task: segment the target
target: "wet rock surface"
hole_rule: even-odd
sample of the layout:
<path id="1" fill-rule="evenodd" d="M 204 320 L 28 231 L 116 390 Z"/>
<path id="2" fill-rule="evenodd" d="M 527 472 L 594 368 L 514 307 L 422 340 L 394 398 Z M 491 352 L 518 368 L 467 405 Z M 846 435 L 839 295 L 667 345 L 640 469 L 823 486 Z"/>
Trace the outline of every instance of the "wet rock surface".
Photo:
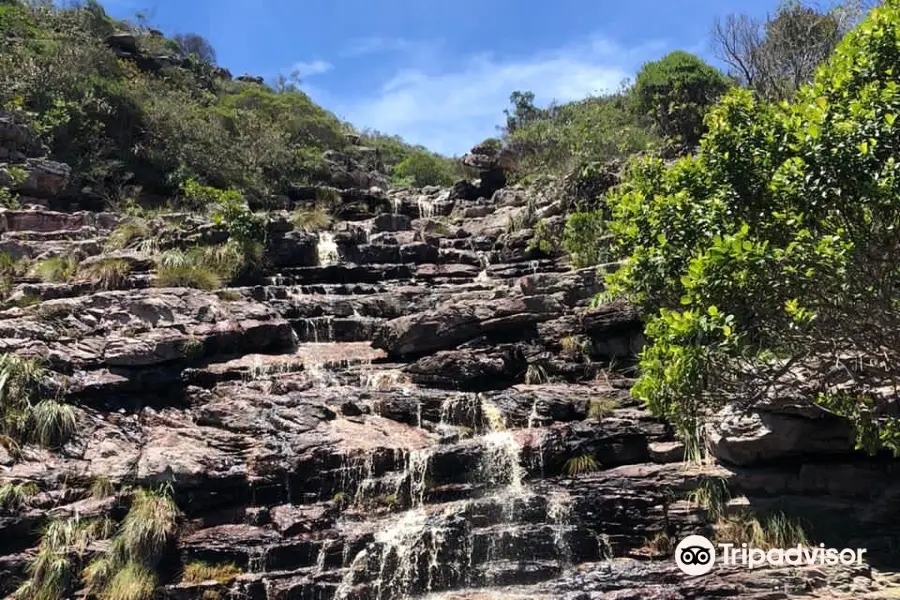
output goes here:
<path id="1" fill-rule="evenodd" d="M 603 283 L 594 269 L 573 270 L 565 262 L 529 249 L 529 235 L 508 225 L 530 201 L 543 211 L 550 202 L 504 186 L 503 157 L 483 147 L 466 159 L 483 177 L 445 190 L 371 190 L 365 165 L 334 154 L 328 160 L 350 190 L 340 190 L 352 218 L 318 234 L 293 229 L 286 215 L 276 215 L 267 250 L 269 269 L 265 282 L 216 292 L 150 286 L 153 266 L 147 256 L 125 254 L 133 273 L 113 290 L 101 290 L 89 281 L 53 285 L 20 278 L 12 296 L 39 299 L 0 311 L 0 351 L 46 359 L 55 395 L 76 407 L 78 430 L 74 440 L 53 452 L 26 445 L 15 458 L 0 444 L 0 484 L 34 482 L 41 492 L 25 506 L 0 508 L 0 592 L 8 594 L 25 574 L 47 520 L 73 514 L 123 514 L 118 496 L 92 501 L 90 489 L 102 477 L 114 486 L 171 484 L 183 517 L 178 538 L 164 564 L 159 597 L 346 600 L 394 600 L 422 595 L 437 599 L 753 598 L 816 597 L 869 598 L 895 587 L 888 563 L 900 531 L 898 464 L 855 454 L 844 425 L 777 403 L 749 414 L 725 410 L 710 434 L 715 462 L 695 467 L 681 462 L 685 450 L 666 424 L 650 416 L 631 398 L 625 370 L 643 343 L 640 315 L 626 304 L 588 305 Z M 709 514 L 687 495 L 713 478 L 726 484 L 734 497 L 728 509 L 793 510 L 811 521 L 809 533 L 825 544 L 869 548 L 873 568 L 722 570 L 688 579 L 654 540 L 711 532 Z M 0 211 L 1 245 L 12 255 L 34 257 L 70 252 L 94 261 L 119 218 L 106 214 L 42 211 Z M 181 569 L 196 560 L 236 564 L 243 574 L 227 581 L 181 582 Z M 183 219 L 182 236 L 222 236 L 217 229 Z M 15 127 L 0 119 L 0 134 L 14 138 Z M 294 201 L 301 205 L 312 192 L 297 188 Z M 127 38 L 109 41 L 128 52 Z"/>

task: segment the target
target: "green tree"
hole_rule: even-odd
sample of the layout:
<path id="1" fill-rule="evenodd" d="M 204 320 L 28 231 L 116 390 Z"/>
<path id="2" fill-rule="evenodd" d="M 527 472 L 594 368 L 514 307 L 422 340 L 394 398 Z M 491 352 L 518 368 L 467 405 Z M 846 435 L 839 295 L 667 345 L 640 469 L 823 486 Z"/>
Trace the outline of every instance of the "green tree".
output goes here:
<path id="1" fill-rule="evenodd" d="M 675 51 L 656 61 L 645 64 L 637 75 L 632 92 L 635 108 L 639 114 L 649 117 L 661 134 L 691 147 L 697 144 L 704 130 L 703 117 L 707 110 L 729 87 L 729 82 L 723 74 L 694 55 L 681 51 Z"/>
<path id="2" fill-rule="evenodd" d="M 455 174 L 444 158 L 423 150 L 412 152 L 394 166 L 392 175 L 396 182 L 408 182 L 418 187 L 433 185 L 450 185 L 454 182 Z"/>
<path id="3" fill-rule="evenodd" d="M 641 356 L 642 375 L 634 390 L 656 412 L 671 418 L 696 449 L 699 424 L 709 412 L 733 400 L 748 406 L 776 395 L 807 398 L 828 411 L 850 418 L 857 426 L 859 446 L 871 450 L 884 446 L 900 454 L 900 428 L 891 410 L 890 390 L 900 382 L 900 267 L 894 258 L 900 239 L 900 162 L 896 159 L 900 141 L 900 44 L 900 0 L 887 0 L 841 42 L 834 56 L 820 69 L 813 83 L 800 89 L 794 104 L 762 104 L 749 90 L 732 90 L 708 117 L 709 129 L 697 156 L 684 158 L 668 169 L 660 160 L 647 159 L 634 164 L 626 181 L 607 199 L 613 214 L 609 227 L 616 239 L 613 251 L 627 263 L 609 279 L 612 289 L 642 306 L 648 318 L 646 332 L 649 343 Z"/>
<path id="4" fill-rule="evenodd" d="M 542 117 L 545 112 L 534 105 L 535 93 L 528 91 L 513 91 L 510 96 L 510 102 L 513 106 L 512 111 L 505 109 L 504 112 L 507 118 L 506 131 L 512 133 L 517 129 Z"/>

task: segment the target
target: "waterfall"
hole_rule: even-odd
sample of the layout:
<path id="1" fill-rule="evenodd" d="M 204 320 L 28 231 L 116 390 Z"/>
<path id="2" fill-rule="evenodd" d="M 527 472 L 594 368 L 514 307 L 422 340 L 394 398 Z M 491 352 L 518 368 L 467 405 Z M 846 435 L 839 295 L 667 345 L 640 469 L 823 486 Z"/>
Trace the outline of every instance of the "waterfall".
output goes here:
<path id="1" fill-rule="evenodd" d="M 306 341 L 312 341 L 313 343 L 334 342 L 334 318 L 330 316 L 303 319 L 304 334 Z"/>
<path id="2" fill-rule="evenodd" d="M 419 195 L 416 200 L 418 212 L 420 218 L 433 218 L 435 214 L 435 209 L 433 201 L 429 198 L 425 196 Z"/>
<path id="3" fill-rule="evenodd" d="M 571 499 L 566 492 L 557 492 L 550 495 L 547 506 L 547 518 L 553 528 L 554 534 L 554 543 L 559 553 L 561 564 L 568 565 L 572 563 L 572 552 L 565 535 L 572 517 L 572 508 Z"/>
<path id="4" fill-rule="evenodd" d="M 319 232 L 317 244 L 318 266 L 325 266 L 337 264 L 340 259 L 336 242 L 335 243 L 334 234 L 330 232 Z"/>
<path id="5" fill-rule="evenodd" d="M 520 495 L 524 490 L 525 469 L 521 466 L 521 447 L 510 431 L 496 431 L 483 436 L 485 446 L 479 467 L 483 481 L 491 485 L 507 484 L 504 495 Z"/>
<path id="6" fill-rule="evenodd" d="M 478 252 L 477 254 L 482 267 L 482 271 L 478 275 L 474 281 L 481 282 L 490 282 L 491 278 L 488 274 L 488 269 L 490 266 L 490 255 L 485 252 Z"/>

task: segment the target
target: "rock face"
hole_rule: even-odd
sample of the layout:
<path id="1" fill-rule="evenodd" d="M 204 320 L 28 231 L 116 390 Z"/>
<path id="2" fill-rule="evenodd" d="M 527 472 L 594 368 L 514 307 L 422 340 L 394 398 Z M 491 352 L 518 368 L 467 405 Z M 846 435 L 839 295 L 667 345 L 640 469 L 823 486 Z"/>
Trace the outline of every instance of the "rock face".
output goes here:
<path id="1" fill-rule="evenodd" d="M 640 314 L 622 303 L 590 308 L 590 299 L 604 287 L 594 268 L 577 270 L 530 247 L 530 227 L 509 227 L 530 202 L 545 211 L 547 204 L 524 189 L 502 188 L 503 156 L 482 147 L 467 162 L 483 172 L 480 184 L 384 192 L 353 176 L 345 182 L 359 187 L 337 190 L 346 220 L 319 234 L 294 229 L 285 214 L 274 214 L 269 226 L 266 282 L 214 292 L 153 286 L 153 263 L 138 245 L 114 256 L 130 265 L 129 275 L 101 288 L 92 280 L 55 284 L 19 277 L 0 319 L 0 351 L 47 360 L 47 392 L 74 407 L 78 426 L 74 438 L 53 451 L 26 444 L 17 450 L 0 444 L 0 485 L 34 483 L 40 493 L 0 509 L 0 593 L 9 594 L 26 575 L 48 520 L 106 514 L 119 521 L 127 509 L 128 493 L 91 497 L 98 480 L 116 487 L 170 485 L 182 514 L 177 535 L 159 568 L 158 598 L 396 600 L 422 594 L 434 598 L 648 599 L 818 597 L 860 598 L 897 585 L 881 569 L 897 537 L 900 479 L 896 462 L 868 460 L 854 453 L 846 426 L 788 403 L 774 403 L 747 415 L 726 410 L 710 431 L 711 446 L 721 464 L 689 467 L 680 463 L 684 450 L 667 425 L 650 416 L 630 396 L 627 369 L 643 342 Z M 874 569 L 721 569 L 696 580 L 682 575 L 660 541 L 711 531 L 708 515 L 687 493 L 710 481 L 725 482 L 735 499 L 725 508 L 767 510 L 783 505 L 811 520 L 810 536 L 828 545 L 868 548 Z M 73 255 L 90 265 L 103 262 L 102 243 L 121 220 L 115 214 L 6 211 L 0 213 L 1 247 L 15 258 Z M 153 226 L 180 222 L 178 235 L 159 237 L 158 244 L 222 240 L 223 231 L 194 217 L 172 215 Z M 196 561 L 237 565 L 240 576 L 202 582 L 182 580 L 183 567 Z M 302 204 L 317 191 L 297 189 L 293 202 Z M 15 128 L 0 119 L 0 135 L 12 140 Z M 128 39 L 113 41 L 127 53 Z"/>

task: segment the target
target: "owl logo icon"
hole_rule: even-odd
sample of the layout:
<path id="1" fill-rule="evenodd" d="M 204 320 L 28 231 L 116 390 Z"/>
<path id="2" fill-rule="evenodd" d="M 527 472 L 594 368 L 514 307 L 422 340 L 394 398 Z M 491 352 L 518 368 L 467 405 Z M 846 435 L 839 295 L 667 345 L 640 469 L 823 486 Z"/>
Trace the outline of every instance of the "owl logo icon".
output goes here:
<path id="1" fill-rule="evenodd" d="M 715 548 L 711 541 L 702 536 L 692 535 L 683 539 L 675 549 L 675 561 L 680 570 L 689 576 L 697 576 L 707 574 L 713 569 L 715 562 Z"/>

